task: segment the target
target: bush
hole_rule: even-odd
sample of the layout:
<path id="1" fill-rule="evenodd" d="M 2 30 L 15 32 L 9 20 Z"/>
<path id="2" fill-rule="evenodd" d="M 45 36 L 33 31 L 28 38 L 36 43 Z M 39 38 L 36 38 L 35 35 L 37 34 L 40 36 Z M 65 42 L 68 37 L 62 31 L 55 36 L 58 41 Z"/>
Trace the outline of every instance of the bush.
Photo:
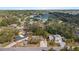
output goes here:
<path id="1" fill-rule="evenodd" d="M 11 42 L 15 36 L 18 32 L 16 29 L 6 27 L 4 28 L 0 31 L 0 43 Z"/>
<path id="2" fill-rule="evenodd" d="M 79 47 L 76 47 L 72 50 L 75 51 L 79 51 Z"/>
<path id="3" fill-rule="evenodd" d="M 33 40 L 31 39 L 27 41 L 29 42 L 27 43 L 32 44 L 38 44 L 39 42 L 39 40 L 35 39 Z"/>
<path id="4" fill-rule="evenodd" d="M 43 29 L 41 28 L 34 28 L 33 30 L 32 28 L 32 33 L 33 31 L 34 35 L 38 35 L 41 36 L 41 35 L 46 38 L 48 37 L 49 33 Z"/>
<path id="5" fill-rule="evenodd" d="M 4 20 L 4 19 L 0 22 L 0 26 L 7 26 L 8 24 L 7 20 Z"/>
<path id="6" fill-rule="evenodd" d="M 52 40 L 50 41 L 48 41 L 48 45 L 51 46 L 52 46 L 56 43 Z"/>

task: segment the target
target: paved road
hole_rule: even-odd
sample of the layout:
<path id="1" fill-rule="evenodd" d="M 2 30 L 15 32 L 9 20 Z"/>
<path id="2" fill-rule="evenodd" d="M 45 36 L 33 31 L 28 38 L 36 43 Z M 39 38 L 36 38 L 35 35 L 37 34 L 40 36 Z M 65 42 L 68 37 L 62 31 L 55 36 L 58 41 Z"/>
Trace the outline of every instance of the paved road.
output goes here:
<path id="1" fill-rule="evenodd" d="M 28 48 L 21 47 L 23 48 L 20 47 L 16 47 L 18 48 L 0 48 L 0 51 L 37 51 L 48 50 L 50 48 L 44 47 L 31 48 L 27 47 Z"/>

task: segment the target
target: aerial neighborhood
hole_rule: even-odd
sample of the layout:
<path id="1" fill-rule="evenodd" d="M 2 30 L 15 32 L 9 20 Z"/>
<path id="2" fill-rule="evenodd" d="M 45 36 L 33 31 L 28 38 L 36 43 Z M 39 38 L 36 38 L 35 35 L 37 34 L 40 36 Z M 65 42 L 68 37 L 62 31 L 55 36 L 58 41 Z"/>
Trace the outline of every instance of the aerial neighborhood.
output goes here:
<path id="1" fill-rule="evenodd" d="M 44 51 L 79 51 L 79 13 L 77 13 L 78 11 L 76 12 L 74 9 L 75 13 L 75 15 L 72 10 L 63 10 L 65 11 L 61 10 L 2 10 L 4 11 L 0 10 L 0 48 L 5 48 L 3 49 L 10 48 L 30 48 L 28 49 L 32 50 L 32 48 L 36 48 L 37 50 L 39 47 L 39 50 Z"/>

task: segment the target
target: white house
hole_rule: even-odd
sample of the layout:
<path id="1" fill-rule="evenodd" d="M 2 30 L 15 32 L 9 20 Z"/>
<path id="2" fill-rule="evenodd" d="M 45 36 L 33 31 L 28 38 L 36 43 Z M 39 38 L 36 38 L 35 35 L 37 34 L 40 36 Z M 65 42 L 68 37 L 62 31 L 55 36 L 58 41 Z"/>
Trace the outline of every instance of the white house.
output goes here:
<path id="1" fill-rule="evenodd" d="M 49 40 L 54 40 L 54 36 L 53 35 L 49 35 Z"/>
<path id="2" fill-rule="evenodd" d="M 56 42 L 54 43 L 58 43 L 62 42 L 62 38 L 61 35 L 55 34 L 57 35 L 49 35 L 49 40 L 54 40 Z"/>
<path id="3" fill-rule="evenodd" d="M 54 35 L 55 41 L 55 43 L 61 43 L 62 41 L 62 37 L 61 36 L 57 34 L 58 35 Z"/>

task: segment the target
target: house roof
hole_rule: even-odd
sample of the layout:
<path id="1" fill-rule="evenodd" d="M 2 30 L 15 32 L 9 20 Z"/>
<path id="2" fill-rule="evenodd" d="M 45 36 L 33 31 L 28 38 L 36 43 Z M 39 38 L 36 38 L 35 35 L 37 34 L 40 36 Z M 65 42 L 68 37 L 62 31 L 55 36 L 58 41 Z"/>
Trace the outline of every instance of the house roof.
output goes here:
<path id="1" fill-rule="evenodd" d="M 61 35 L 57 34 L 55 35 L 49 35 L 49 39 L 52 40 L 56 38 L 57 39 L 58 38 L 62 38 Z"/>
<path id="2" fill-rule="evenodd" d="M 62 36 L 57 34 L 55 35 L 53 36 L 55 37 L 60 37 Z"/>

